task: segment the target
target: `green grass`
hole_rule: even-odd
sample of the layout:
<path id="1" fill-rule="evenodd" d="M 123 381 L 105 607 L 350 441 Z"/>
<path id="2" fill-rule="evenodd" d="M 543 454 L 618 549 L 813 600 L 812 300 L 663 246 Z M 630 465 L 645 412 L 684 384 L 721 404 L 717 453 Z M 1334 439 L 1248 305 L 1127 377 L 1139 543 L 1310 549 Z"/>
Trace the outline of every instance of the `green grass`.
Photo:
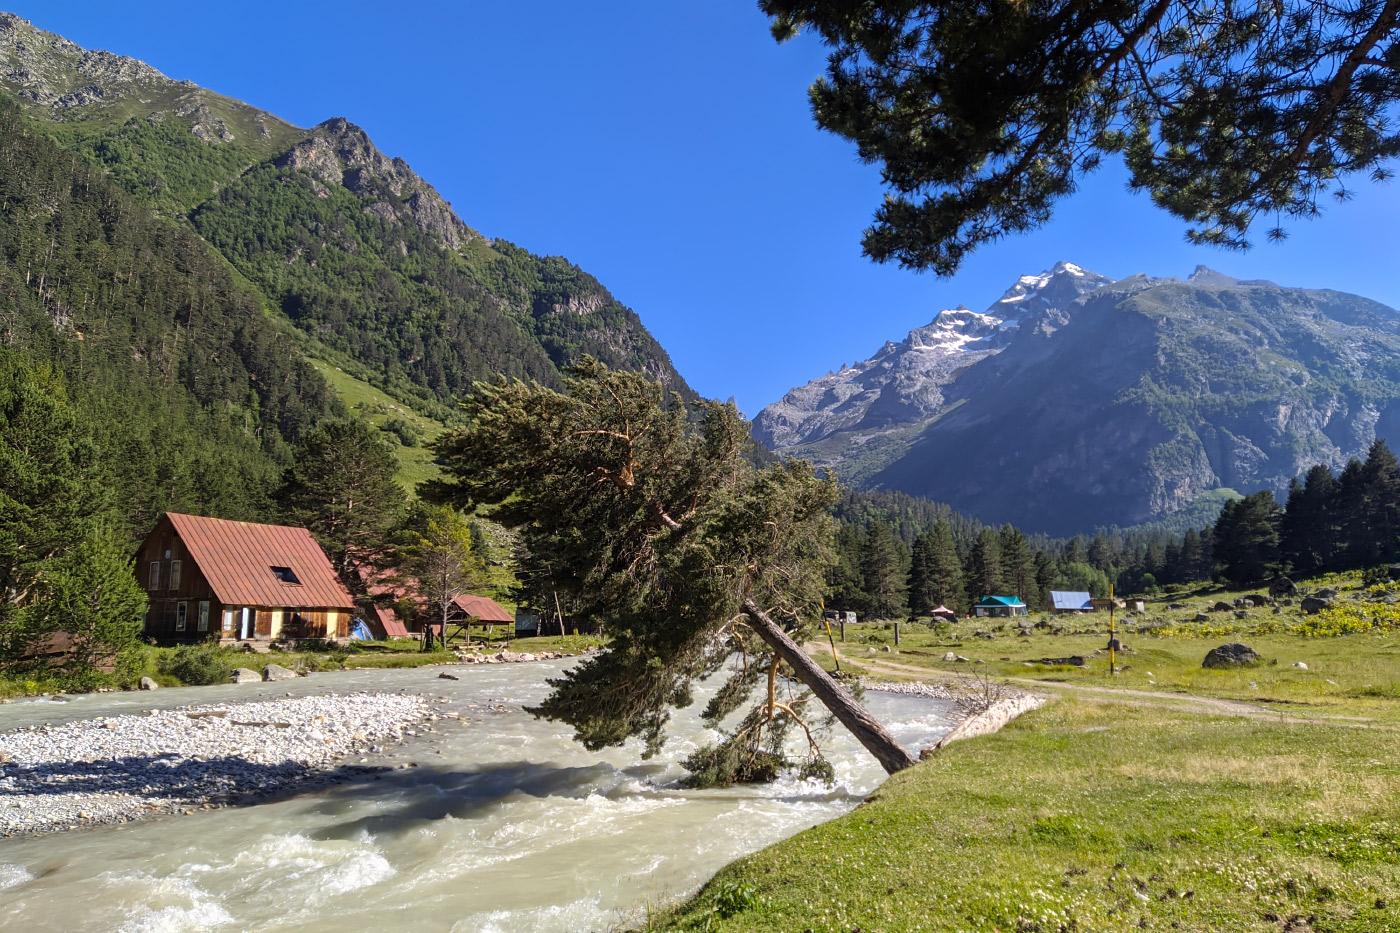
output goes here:
<path id="1" fill-rule="evenodd" d="M 1254 702 L 1294 714 L 1354 715 L 1400 720 L 1400 622 L 1400 608 L 1351 599 L 1366 594 L 1357 576 L 1315 581 L 1341 588 L 1340 609 L 1319 615 L 1304 615 L 1299 607 L 1254 608 L 1241 620 L 1232 612 L 1210 612 L 1208 622 L 1193 622 L 1196 614 L 1219 600 L 1232 603 L 1236 596 L 1256 591 L 1211 591 L 1193 596 L 1177 595 L 1149 603 L 1145 615 L 1115 619 L 1119 638 L 1128 650 L 1117 655 L 1118 674 L 1109 675 L 1107 613 L 1030 617 L 1037 627 L 1029 638 L 1021 637 L 1017 625 L 1002 619 L 971 620 L 934 628 L 918 623 L 901 624 L 901 645 L 893 646 L 893 629 L 882 623 L 847 625 L 845 644 L 838 646 L 849 663 L 886 678 L 918 678 L 924 670 L 933 679 L 947 679 L 974 672 L 1003 677 L 1118 689 L 1168 692 Z M 1231 670 L 1206 670 L 1201 665 L 1210 648 L 1236 640 L 1252 646 L 1265 661 L 1260 666 Z M 1033 662 L 1079 655 L 1088 659 L 1086 666 L 1046 665 Z M 944 662 L 950 651 L 970 662 Z M 1183 603 L 1186 609 L 1169 610 L 1169 602 Z M 1294 669 L 1294 662 L 1305 662 L 1308 670 Z M 903 672 L 888 665 L 919 669 Z"/>
<path id="2" fill-rule="evenodd" d="M 866 804 L 842 818 L 815 828 L 725 868 L 694 900 L 648 922 L 648 929 L 747 931 L 1113 931 L 1148 930 L 1281 931 L 1292 917 L 1312 918 L 1311 930 L 1380 931 L 1400 927 L 1400 764 L 1391 734 L 1342 726 L 1212 717 L 1165 709 L 1062 699 L 1013 723 L 997 735 L 955 744 L 925 763 L 891 778 Z"/>
<path id="3" fill-rule="evenodd" d="M 413 447 L 403 446 L 391 438 L 399 464 L 398 480 L 411 494 L 422 481 L 437 478 L 441 475 L 426 444 L 438 436 L 444 429 L 443 423 L 423 415 L 379 389 L 347 373 L 341 367 L 310 357 L 309 362 L 320 372 L 327 382 L 349 409 L 365 418 L 377 428 L 396 418 L 406 421 L 414 427 L 420 438 L 418 445 Z"/>

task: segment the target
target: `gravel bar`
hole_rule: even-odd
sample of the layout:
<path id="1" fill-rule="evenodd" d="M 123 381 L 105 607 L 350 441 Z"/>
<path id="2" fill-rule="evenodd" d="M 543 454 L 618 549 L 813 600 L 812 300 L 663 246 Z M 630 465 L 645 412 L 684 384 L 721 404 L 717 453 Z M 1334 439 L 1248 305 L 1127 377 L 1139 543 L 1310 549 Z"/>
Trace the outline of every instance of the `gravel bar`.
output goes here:
<path id="1" fill-rule="evenodd" d="M 911 682 L 887 682 L 862 678 L 861 683 L 867 691 L 872 691 L 945 700 L 956 700 L 966 694 L 962 691 L 944 684 L 932 684 L 919 681 Z"/>
<path id="2" fill-rule="evenodd" d="M 429 715 L 428 699 L 404 694 L 356 693 L 196 706 L 33 727 L 0 734 L 0 835 L 46 833 L 88 825 L 122 823 L 160 813 L 183 812 L 240 802 L 295 785 L 339 780 L 383 769 L 334 765 L 349 754 L 380 752 L 384 745 L 400 740 Z"/>

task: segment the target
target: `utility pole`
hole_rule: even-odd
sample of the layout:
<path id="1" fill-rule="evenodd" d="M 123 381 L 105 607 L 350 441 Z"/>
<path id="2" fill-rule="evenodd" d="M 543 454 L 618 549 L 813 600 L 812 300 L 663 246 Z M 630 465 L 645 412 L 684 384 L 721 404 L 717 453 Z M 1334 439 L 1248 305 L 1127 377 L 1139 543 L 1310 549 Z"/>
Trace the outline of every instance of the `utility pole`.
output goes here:
<path id="1" fill-rule="evenodd" d="M 1110 667 L 1109 671 L 1110 675 L 1116 674 L 1116 665 L 1115 661 L 1117 641 L 1115 632 L 1114 615 L 1114 611 L 1116 604 L 1116 600 L 1114 596 L 1114 585 L 1110 583 L 1109 597 L 1110 627 L 1110 640 L 1108 645 L 1110 658 Z"/>

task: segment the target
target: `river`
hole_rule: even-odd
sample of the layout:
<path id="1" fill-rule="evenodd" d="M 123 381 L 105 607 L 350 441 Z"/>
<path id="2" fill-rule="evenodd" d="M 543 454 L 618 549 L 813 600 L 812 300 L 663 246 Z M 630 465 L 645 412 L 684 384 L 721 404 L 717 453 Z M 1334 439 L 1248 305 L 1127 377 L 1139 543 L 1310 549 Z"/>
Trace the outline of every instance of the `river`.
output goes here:
<path id="1" fill-rule="evenodd" d="M 568 728 L 535 719 L 521 709 L 547 694 L 545 680 L 569 662 L 450 668 L 460 681 L 437 679 L 440 668 L 329 673 L 273 684 L 166 689 L 153 692 L 84 695 L 67 702 L 23 701 L 0 707 L 0 730 L 191 704 L 357 690 L 421 693 L 465 718 L 432 723 L 437 734 L 421 735 L 362 761 L 395 769 L 377 777 L 302 792 L 264 803 L 38 837 L 0 840 L 0 929 L 32 931 L 383 930 L 569 933 L 616 928 L 641 919 L 647 907 L 692 892 L 727 862 L 850 810 L 885 778 L 882 770 L 840 726 L 822 744 L 838 775 L 835 786 L 789 780 L 762 787 L 685 792 L 674 785 L 684 773 L 676 763 L 709 734 L 697 720 L 708 691 L 674 717 L 662 755 L 644 763 L 638 744 L 591 754 L 572 740 Z M 955 712 L 947 703 L 871 692 L 867 704 L 908 748 L 930 744 L 949 729 Z"/>

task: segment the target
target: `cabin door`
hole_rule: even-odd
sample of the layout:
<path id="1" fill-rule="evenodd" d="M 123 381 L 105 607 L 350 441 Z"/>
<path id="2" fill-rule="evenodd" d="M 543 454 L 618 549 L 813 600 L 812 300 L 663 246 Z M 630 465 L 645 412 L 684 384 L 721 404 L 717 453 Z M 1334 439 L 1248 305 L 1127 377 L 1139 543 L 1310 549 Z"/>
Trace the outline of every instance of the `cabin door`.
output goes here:
<path id="1" fill-rule="evenodd" d="M 243 607 L 241 611 L 240 630 L 239 638 L 242 640 L 251 640 L 254 636 L 254 629 L 255 617 L 253 611 L 248 607 Z"/>

